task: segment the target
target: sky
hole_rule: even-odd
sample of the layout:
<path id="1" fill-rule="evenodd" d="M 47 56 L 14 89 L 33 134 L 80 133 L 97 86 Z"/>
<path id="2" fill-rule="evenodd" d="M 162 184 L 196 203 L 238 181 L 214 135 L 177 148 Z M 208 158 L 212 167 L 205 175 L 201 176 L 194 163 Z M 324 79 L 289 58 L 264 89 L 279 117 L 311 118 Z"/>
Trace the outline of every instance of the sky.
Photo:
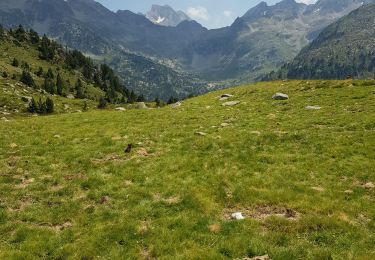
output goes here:
<path id="1" fill-rule="evenodd" d="M 236 18 L 241 16 L 252 7 L 262 1 L 260 0 L 96 0 L 108 8 L 114 11 L 121 10 L 129 10 L 138 13 L 138 12 L 145 13 L 149 10 L 153 4 L 163 5 L 167 4 L 176 10 L 181 10 L 188 14 L 193 19 L 210 29 L 217 28 L 230 25 Z M 282 0 L 268 0 L 266 1 L 270 6 Z M 297 0 L 297 2 L 311 3 L 316 1 L 314 0 Z"/>

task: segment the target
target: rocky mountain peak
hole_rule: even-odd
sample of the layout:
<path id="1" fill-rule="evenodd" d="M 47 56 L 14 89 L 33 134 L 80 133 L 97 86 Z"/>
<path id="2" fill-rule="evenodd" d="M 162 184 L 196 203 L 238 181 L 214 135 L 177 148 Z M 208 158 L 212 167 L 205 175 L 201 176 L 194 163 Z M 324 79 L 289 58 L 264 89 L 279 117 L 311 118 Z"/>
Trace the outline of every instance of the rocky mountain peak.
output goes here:
<path id="1" fill-rule="evenodd" d="M 168 5 L 160 6 L 162 5 L 153 5 L 150 11 L 145 14 L 146 18 L 147 18 L 152 22 L 159 25 L 166 26 L 176 26 L 182 22 L 185 21 L 190 21 L 191 19 L 182 11 L 176 11 L 171 7 Z"/>

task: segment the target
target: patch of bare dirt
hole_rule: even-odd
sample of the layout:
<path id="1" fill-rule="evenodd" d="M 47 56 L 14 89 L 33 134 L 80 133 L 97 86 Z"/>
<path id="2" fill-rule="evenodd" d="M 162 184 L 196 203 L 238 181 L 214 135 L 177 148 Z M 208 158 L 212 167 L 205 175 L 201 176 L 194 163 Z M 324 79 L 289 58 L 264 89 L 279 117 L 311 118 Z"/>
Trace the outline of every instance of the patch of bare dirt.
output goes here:
<path id="1" fill-rule="evenodd" d="M 69 221 L 66 222 L 61 224 L 56 224 L 54 225 L 50 223 L 43 223 L 37 224 L 37 226 L 43 228 L 47 228 L 57 232 L 60 231 L 73 227 L 73 224 Z"/>
<path id="2" fill-rule="evenodd" d="M 269 205 L 263 205 L 253 208 L 228 208 L 223 211 L 223 218 L 226 220 L 232 220 L 232 214 L 235 212 L 240 212 L 245 218 L 246 219 L 264 220 L 269 217 L 279 217 L 284 218 L 290 220 L 298 220 L 301 214 L 294 210 L 289 208 L 277 206 Z"/>

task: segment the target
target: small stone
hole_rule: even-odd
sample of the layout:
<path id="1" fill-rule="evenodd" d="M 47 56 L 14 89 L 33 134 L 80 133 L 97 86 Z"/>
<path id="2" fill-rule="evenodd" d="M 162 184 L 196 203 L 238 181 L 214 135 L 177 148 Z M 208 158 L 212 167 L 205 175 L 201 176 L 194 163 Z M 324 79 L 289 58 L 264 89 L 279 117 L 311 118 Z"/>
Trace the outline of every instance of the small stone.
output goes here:
<path id="1" fill-rule="evenodd" d="M 71 99 L 75 99 L 74 95 L 70 94 L 66 96 L 68 97 L 66 98 Z"/>
<path id="2" fill-rule="evenodd" d="M 123 107 L 118 107 L 116 108 L 115 109 L 115 110 L 120 111 L 125 111 L 127 110 Z"/>
<path id="3" fill-rule="evenodd" d="M 221 127 L 227 127 L 231 124 L 227 123 L 223 123 L 222 122 Z"/>
<path id="4" fill-rule="evenodd" d="M 320 187 L 312 187 L 312 189 L 318 192 L 323 192 L 326 190 L 324 188 Z"/>
<path id="5" fill-rule="evenodd" d="M 17 146 L 17 144 L 13 143 L 12 142 L 9 146 L 10 148 L 15 149 Z"/>
<path id="6" fill-rule="evenodd" d="M 175 103 L 170 105 L 171 108 L 176 108 L 181 107 L 182 103 L 181 102 L 177 102 Z"/>
<path id="7" fill-rule="evenodd" d="M 375 186 L 372 182 L 368 182 L 366 183 L 362 186 L 366 189 L 374 189 L 375 187 Z"/>
<path id="8" fill-rule="evenodd" d="M 208 133 L 201 132 L 197 132 L 194 134 L 201 136 L 206 136 L 207 134 Z"/>
<path id="9" fill-rule="evenodd" d="M 308 110 L 319 110 L 322 108 L 319 106 L 306 106 L 305 109 Z"/>
<path id="10" fill-rule="evenodd" d="M 57 134 L 53 136 L 55 137 L 53 138 L 61 138 L 61 136 Z"/>
<path id="11" fill-rule="evenodd" d="M 237 220 L 242 220 L 246 218 L 241 214 L 243 213 L 240 212 L 235 212 L 237 213 L 233 213 L 231 216 L 232 219 Z"/>
<path id="12" fill-rule="evenodd" d="M 288 100 L 289 98 L 290 97 L 286 94 L 282 93 L 275 93 L 277 94 L 273 95 L 272 99 L 277 100 Z"/>
<path id="13" fill-rule="evenodd" d="M 351 190 L 347 190 L 343 192 L 348 195 L 353 194 L 353 191 Z"/>
<path id="14" fill-rule="evenodd" d="M 221 105 L 223 106 L 235 106 L 241 103 L 240 101 L 229 101 L 231 102 L 226 102 Z"/>

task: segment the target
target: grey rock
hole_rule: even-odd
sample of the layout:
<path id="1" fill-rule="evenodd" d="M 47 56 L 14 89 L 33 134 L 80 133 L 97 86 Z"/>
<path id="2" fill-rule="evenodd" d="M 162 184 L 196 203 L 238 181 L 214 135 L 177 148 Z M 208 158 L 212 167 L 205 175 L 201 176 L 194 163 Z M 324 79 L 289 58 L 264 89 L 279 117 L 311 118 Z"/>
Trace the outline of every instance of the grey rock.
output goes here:
<path id="1" fill-rule="evenodd" d="M 240 101 L 228 101 L 230 102 L 226 102 L 221 105 L 223 106 L 233 106 L 237 105 L 241 103 Z"/>
<path id="2" fill-rule="evenodd" d="M 171 104 L 170 107 L 173 108 L 177 108 L 181 106 L 183 104 L 180 102 L 176 102 L 178 103 Z"/>
<path id="3" fill-rule="evenodd" d="M 136 107 L 135 105 L 136 109 L 147 109 L 147 107 L 145 103 L 143 102 L 140 102 L 136 103 Z"/>
<path id="4" fill-rule="evenodd" d="M 70 94 L 66 96 L 68 97 L 66 98 L 71 99 L 75 99 L 74 95 Z"/>
<path id="5" fill-rule="evenodd" d="M 206 136 L 207 134 L 208 133 L 201 132 L 197 132 L 194 134 L 201 136 Z"/>
<path id="6" fill-rule="evenodd" d="M 319 106 L 306 106 L 305 109 L 308 110 L 319 110 L 322 108 Z"/>
<path id="7" fill-rule="evenodd" d="M 231 216 L 232 219 L 237 220 L 242 220 L 246 218 L 241 214 L 243 213 L 240 212 L 235 212 L 237 213 L 233 213 Z"/>
<path id="8" fill-rule="evenodd" d="M 282 93 L 275 93 L 277 94 L 273 95 L 272 99 L 277 100 L 288 100 L 289 98 L 290 97 L 286 94 Z"/>
<path id="9" fill-rule="evenodd" d="M 118 107 L 116 108 L 115 109 L 115 110 L 120 111 L 125 111 L 127 110 L 123 107 Z"/>

